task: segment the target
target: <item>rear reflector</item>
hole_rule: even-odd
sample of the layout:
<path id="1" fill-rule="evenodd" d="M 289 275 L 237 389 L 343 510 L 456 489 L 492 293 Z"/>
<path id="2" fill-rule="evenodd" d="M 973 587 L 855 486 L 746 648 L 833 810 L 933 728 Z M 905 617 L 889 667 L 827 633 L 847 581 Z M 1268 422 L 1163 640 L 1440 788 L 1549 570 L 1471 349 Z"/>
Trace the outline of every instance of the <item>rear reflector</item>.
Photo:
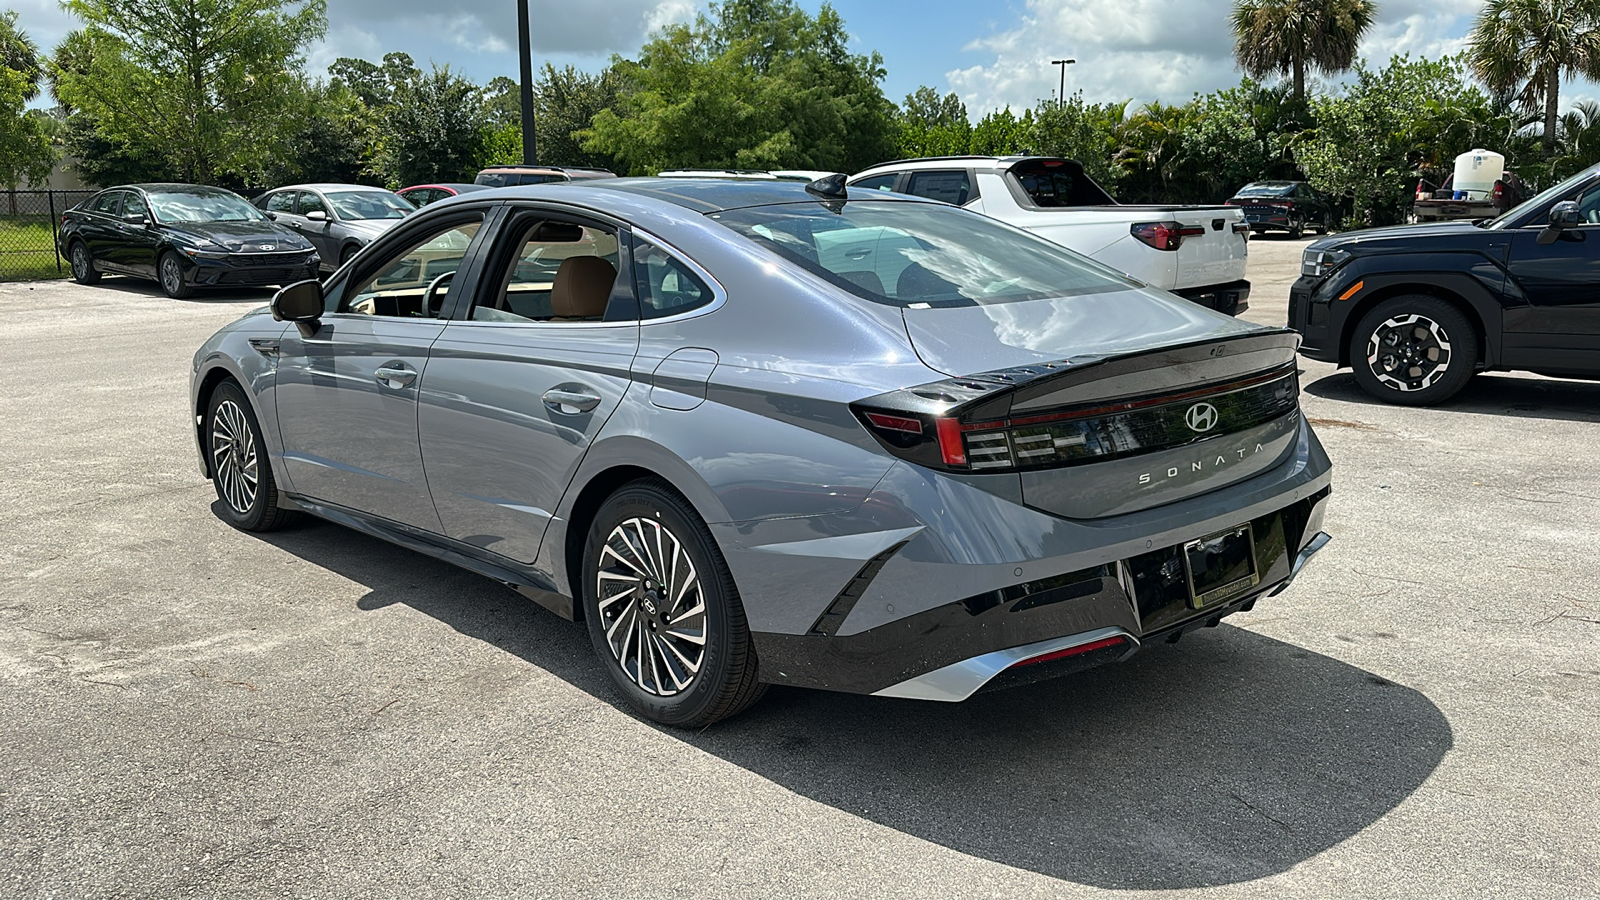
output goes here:
<path id="1" fill-rule="evenodd" d="M 919 435 L 923 433 L 923 426 L 921 421 L 916 418 L 897 416 L 879 412 L 866 412 L 865 416 L 871 424 L 883 429 Z"/>
<path id="2" fill-rule="evenodd" d="M 1062 649 L 1026 659 L 1013 664 L 1010 668 L 1016 668 L 1084 654 L 1098 650 L 1126 643 L 1126 639 L 1121 636 L 1115 636 L 1073 647 Z"/>

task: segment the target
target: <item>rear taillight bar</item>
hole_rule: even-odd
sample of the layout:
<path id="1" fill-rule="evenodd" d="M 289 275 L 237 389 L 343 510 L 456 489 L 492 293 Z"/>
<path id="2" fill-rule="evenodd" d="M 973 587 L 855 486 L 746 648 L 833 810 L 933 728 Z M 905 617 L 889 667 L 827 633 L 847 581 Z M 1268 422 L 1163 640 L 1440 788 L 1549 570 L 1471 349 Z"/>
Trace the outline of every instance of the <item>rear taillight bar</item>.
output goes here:
<path id="1" fill-rule="evenodd" d="M 1050 652 L 1022 660 L 1013 664 L 1010 668 L 1016 668 L 1084 654 L 1099 650 L 1126 644 L 1128 639 L 1119 635 L 1084 644 Z"/>

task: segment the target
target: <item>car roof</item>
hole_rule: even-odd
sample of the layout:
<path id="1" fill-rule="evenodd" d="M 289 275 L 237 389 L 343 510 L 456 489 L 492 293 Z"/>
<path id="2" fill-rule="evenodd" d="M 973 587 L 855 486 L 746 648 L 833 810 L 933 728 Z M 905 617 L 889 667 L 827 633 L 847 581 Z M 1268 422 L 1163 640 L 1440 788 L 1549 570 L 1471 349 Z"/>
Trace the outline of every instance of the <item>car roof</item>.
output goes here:
<path id="1" fill-rule="evenodd" d="M 369 191 L 390 192 L 386 188 L 375 186 L 365 185 L 330 183 L 309 183 L 305 184 L 288 185 L 272 190 L 274 191 L 294 189 L 301 190 L 313 190 L 325 193 L 350 192 L 357 191 Z"/>
<path id="2" fill-rule="evenodd" d="M 807 192 L 807 183 L 782 180 L 741 180 L 711 177 L 701 178 L 623 178 L 583 183 L 585 195 L 596 191 L 621 192 L 659 200 L 702 213 L 711 213 L 734 209 L 790 203 L 810 203 L 832 199 Z M 891 199 L 881 191 L 862 189 L 848 189 L 846 200 L 892 199 L 896 201 L 935 202 L 908 195 L 894 195 Z M 529 186 L 524 188 L 502 188 L 503 192 L 533 191 L 541 186 Z M 569 184 L 557 189 L 561 194 L 552 193 L 548 196 L 564 196 L 575 187 Z"/>
<path id="3" fill-rule="evenodd" d="M 1005 172 L 1020 164 L 1033 161 L 1045 161 L 1056 160 L 1078 164 L 1066 157 L 1035 155 L 989 156 L 983 155 L 953 155 L 947 156 L 912 158 L 887 161 L 875 164 L 850 177 L 855 179 L 869 172 L 889 168 L 901 171 L 924 169 L 949 169 L 954 164 L 966 164 L 960 167 L 992 172 Z"/>
<path id="4" fill-rule="evenodd" d="M 182 183 L 137 183 L 117 186 L 105 190 L 130 189 L 138 189 L 146 192 L 223 194 L 233 196 L 239 196 L 234 192 L 220 187 Z"/>
<path id="5" fill-rule="evenodd" d="M 460 192 L 491 189 L 485 185 L 469 183 L 437 182 L 428 182 L 400 188 L 398 192 L 430 188 L 441 188 L 453 190 Z"/>

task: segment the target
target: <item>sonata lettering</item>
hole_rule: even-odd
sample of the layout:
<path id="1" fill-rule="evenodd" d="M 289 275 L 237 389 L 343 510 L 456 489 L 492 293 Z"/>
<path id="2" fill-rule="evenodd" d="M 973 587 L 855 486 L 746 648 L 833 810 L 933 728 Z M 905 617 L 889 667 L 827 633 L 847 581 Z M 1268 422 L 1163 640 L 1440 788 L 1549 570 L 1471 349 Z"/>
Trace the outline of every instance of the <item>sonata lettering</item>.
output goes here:
<path id="1" fill-rule="evenodd" d="M 1147 472 L 1139 475 L 1137 484 L 1148 485 L 1158 480 L 1164 480 L 1178 477 L 1182 467 L 1173 466 L 1164 471 Z M 1205 472 L 1208 468 L 1215 469 L 1233 462 L 1225 455 L 1218 454 L 1209 465 L 1204 459 L 1191 462 L 1188 468 L 1190 473 Z M 1262 451 L 1265 444 L 1257 443 L 1253 448 L 1241 447 L 1236 451 L 1238 460 L 1242 460 Z"/>

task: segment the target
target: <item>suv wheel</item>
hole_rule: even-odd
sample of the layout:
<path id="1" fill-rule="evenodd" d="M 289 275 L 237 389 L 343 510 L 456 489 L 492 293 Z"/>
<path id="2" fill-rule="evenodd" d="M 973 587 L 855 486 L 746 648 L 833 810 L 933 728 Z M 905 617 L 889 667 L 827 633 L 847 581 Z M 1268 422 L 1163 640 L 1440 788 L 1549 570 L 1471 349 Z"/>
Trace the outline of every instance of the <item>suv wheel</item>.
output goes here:
<path id="1" fill-rule="evenodd" d="M 279 507 L 277 489 L 259 426 L 248 401 L 235 383 L 228 381 L 217 386 L 211 396 L 204 421 L 204 442 L 223 516 L 230 524 L 245 531 L 260 532 L 274 530 L 292 522 L 299 514 Z"/>
<path id="2" fill-rule="evenodd" d="M 74 241 L 69 252 L 72 281 L 84 285 L 92 285 L 100 282 L 101 274 L 94 267 L 92 257 L 86 245 L 81 241 Z"/>
<path id="3" fill-rule="evenodd" d="M 1454 306 L 1437 298 L 1424 295 L 1405 295 L 1382 302 L 1362 317 L 1352 336 L 1349 353 L 1356 380 L 1371 396 L 1398 405 L 1423 406 L 1441 403 L 1461 390 L 1473 375 L 1478 358 L 1478 337 L 1469 319 Z"/>
<path id="4" fill-rule="evenodd" d="M 738 713 L 760 697 L 766 687 L 757 680 L 757 664 L 743 610 L 730 572 L 706 527 L 691 507 L 663 482 L 649 478 L 626 485 L 605 501 L 588 532 L 582 571 L 584 614 L 594 647 L 609 675 L 636 711 L 655 722 L 678 727 L 701 727 Z"/>

